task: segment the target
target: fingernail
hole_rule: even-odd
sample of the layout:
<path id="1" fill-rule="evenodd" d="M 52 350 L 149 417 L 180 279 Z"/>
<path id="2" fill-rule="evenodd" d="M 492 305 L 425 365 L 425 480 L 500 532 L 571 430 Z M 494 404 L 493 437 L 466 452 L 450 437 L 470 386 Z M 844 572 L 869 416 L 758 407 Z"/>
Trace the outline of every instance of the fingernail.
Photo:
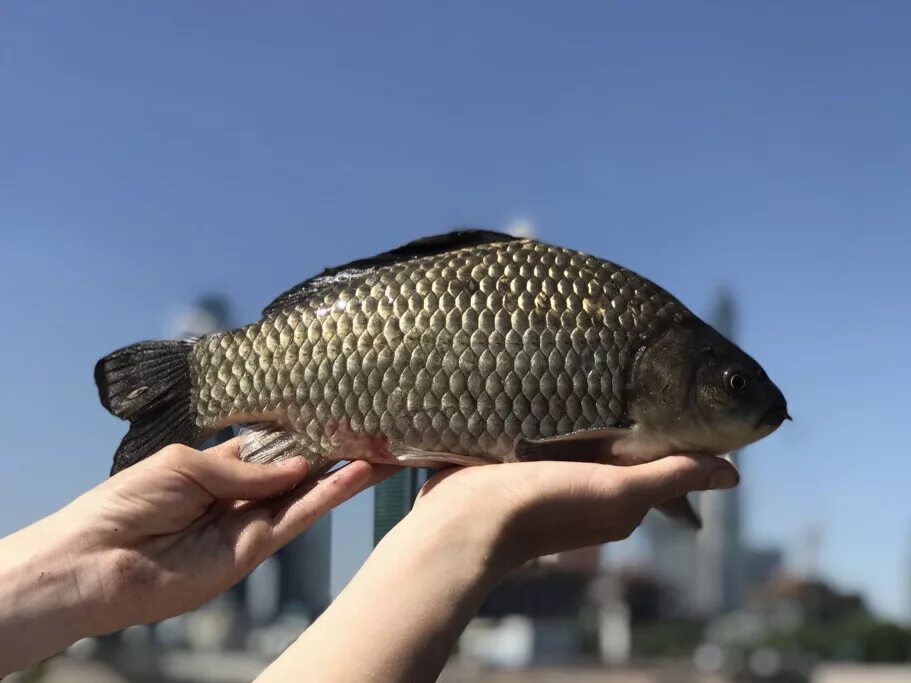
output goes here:
<path id="1" fill-rule="evenodd" d="M 731 489 L 739 483 L 739 475 L 734 469 L 725 467 L 714 472 L 711 476 L 709 486 L 712 489 Z"/>

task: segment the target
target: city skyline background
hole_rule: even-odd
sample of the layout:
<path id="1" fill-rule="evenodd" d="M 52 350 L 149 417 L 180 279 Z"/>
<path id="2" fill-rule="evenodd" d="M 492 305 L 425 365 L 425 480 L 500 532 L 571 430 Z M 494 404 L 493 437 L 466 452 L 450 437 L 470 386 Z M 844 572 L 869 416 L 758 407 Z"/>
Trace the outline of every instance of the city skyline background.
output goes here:
<path id="1" fill-rule="evenodd" d="M 0 210 L 4 328 L 0 343 L 5 454 L 0 460 L 1 534 L 48 514 L 104 478 L 125 426 L 100 408 L 91 371 L 100 356 L 131 341 L 164 336 L 173 317 L 207 291 L 226 295 L 238 323 L 251 322 L 276 294 L 321 269 L 466 223 L 494 229 L 526 222 L 544 239 L 617 261 L 664 285 L 699 315 L 707 315 L 720 287 L 731 288 L 739 309 L 738 340 L 784 390 L 795 420 L 743 456 L 744 529 L 749 542 L 784 547 L 791 567 L 808 564 L 807 539 L 819 536 L 818 570 L 839 586 L 864 592 L 880 614 L 907 620 L 911 603 L 911 510 L 906 501 L 911 469 L 907 451 L 909 305 L 911 97 L 907 84 L 909 6 L 900 2 L 808 2 L 797 5 L 687 3 L 581 4 L 561 13 L 546 3 L 379 8 L 367 3 L 314 7 L 278 2 L 267 9 L 210 2 L 166 5 L 7 3 L 0 19 Z M 369 493 L 346 505 L 333 519 L 334 582 L 350 577 L 371 540 Z"/>

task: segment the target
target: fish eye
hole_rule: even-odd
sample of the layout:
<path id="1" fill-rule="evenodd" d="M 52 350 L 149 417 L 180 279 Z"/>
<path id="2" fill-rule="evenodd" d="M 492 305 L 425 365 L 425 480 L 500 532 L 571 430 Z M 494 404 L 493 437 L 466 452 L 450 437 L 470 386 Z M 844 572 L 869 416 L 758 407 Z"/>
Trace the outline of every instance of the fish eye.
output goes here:
<path id="1" fill-rule="evenodd" d="M 742 393 L 747 387 L 747 379 L 744 373 L 738 369 L 730 368 L 724 371 L 724 382 L 727 388 L 732 392 L 736 394 Z"/>

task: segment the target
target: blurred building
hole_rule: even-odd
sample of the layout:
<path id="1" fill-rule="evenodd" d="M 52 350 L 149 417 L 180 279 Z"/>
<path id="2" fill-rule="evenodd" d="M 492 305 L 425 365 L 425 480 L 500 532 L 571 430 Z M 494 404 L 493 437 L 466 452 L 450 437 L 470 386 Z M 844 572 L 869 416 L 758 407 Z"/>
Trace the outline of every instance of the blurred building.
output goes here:
<path id="1" fill-rule="evenodd" d="M 784 564 L 784 555 L 781 548 L 769 547 L 767 548 L 745 548 L 744 553 L 744 585 L 746 589 L 768 583 L 776 578 L 782 571 Z"/>
<path id="2" fill-rule="evenodd" d="M 600 621 L 592 588 L 595 577 L 586 571 L 569 571 L 554 564 L 538 564 L 532 563 L 508 575 L 490 594 L 479 611 L 478 619 L 470 625 L 461 644 L 463 653 L 489 665 L 528 666 L 534 664 L 552 664 L 569 662 L 596 656 Z"/>
<path id="3" fill-rule="evenodd" d="M 747 604 L 749 608 L 773 615 L 788 613 L 796 614 L 799 621 L 830 622 L 858 615 L 868 615 L 869 611 L 863 598 L 859 593 L 841 591 L 824 581 L 806 579 L 788 576 L 780 576 L 752 590 Z"/>
<path id="4" fill-rule="evenodd" d="M 651 568 L 657 580 L 667 589 L 664 607 L 665 613 L 669 616 L 692 617 L 702 613 L 701 606 L 697 600 L 698 592 L 699 550 L 696 533 L 689 529 L 682 527 L 679 522 L 667 518 L 655 512 L 650 512 L 644 524 L 644 529 L 649 539 L 651 547 Z M 698 497 L 690 496 L 691 501 L 698 510 Z"/>
<path id="5" fill-rule="evenodd" d="M 374 546 L 410 511 L 420 489 L 427 477 L 426 472 L 415 468 L 405 468 L 374 487 Z"/>

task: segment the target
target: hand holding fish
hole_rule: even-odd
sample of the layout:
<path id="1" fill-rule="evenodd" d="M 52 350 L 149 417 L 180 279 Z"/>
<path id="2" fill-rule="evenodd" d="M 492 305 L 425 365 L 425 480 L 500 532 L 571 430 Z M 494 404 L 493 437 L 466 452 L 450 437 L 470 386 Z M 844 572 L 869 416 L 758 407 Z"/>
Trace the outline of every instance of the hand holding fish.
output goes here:
<path id="1" fill-rule="evenodd" d="M 52 654 L 80 638 L 173 616 L 193 609 L 231 586 L 332 508 L 395 470 L 358 462 L 299 487 L 309 470 L 301 457 L 266 466 L 240 462 L 236 440 L 201 453 L 185 446 L 169 446 L 141 463 L 99 485 L 58 512 L 0 541 L 0 662 L 0 676 Z"/>
<path id="2" fill-rule="evenodd" d="M 293 680 L 380 681 L 387 683 L 429 683 L 436 680 L 459 635 L 496 583 L 511 569 L 539 555 L 624 539 L 639 525 L 647 511 L 696 490 L 731 488 L 740 480 L 735 468 L 724 459 L 702 455 L 673 455 L 658 461 L 628 467 L 572 462 L 514 463 L 489 467 L 459 468 L 441 473 L 428 482 L 412 512 L 384 538 L 359 573 L 316 622 L 258 679 L 258 683 L 276 683 Z M 340 656 L 340 642 L 346 652 L 357 652 L 357 657 Z"/>
<path id="3" fill-rule="evenodd" d="M 739 482 L 739 472 L 726 460 L 711 456 L 675 455 L 651 463 L 635 466 L 619 466 L 574 462 L 511 463 L 507 469 L 486 467 L 447 470 L 429 481 L 422 491 L 415 506 L 415 515 L 438 518 L 437 525 L 455 509 L 469 511 L 472 518 L 488 520 L 483 525 L 471 524 L 467 519 L 462 522 L 467 527 L 481 528 L 491 549 L 490 557 L 504 573 L 530 560 L 546 555 L 625 539 L 637 528 L 648 511 L 680 498 L 690 491 L 731 488 Z"/>

